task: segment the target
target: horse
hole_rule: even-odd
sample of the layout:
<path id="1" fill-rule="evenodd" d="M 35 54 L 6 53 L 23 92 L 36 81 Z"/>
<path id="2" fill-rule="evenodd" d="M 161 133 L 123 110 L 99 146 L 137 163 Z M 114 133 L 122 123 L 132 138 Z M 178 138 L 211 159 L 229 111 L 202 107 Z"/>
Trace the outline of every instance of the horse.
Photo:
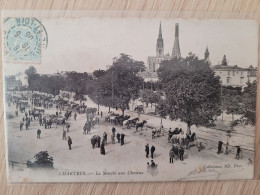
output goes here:
<path id="1" fill-rule="evenodd" d="M 34 120 L 36 116 L 39 120 L 39 118 L 41 115 L 41 113 L 35 113 L 34 110 L 31 114 L 34 118 Z"/>
<path id="2" fill-rule="evenodd" d="M 110 120 L 112 124 L 117 125 L 123 126 L 123 121 L 127 120 L 131 117 L 127 115 L 123 116 L 125 115 L 121 115 L 119 116 L 115 116 L 114 118 L 110 118 L 112 119 Z"/>
<path id="3" fill-rule="evenodd" d="M 139 120 L 138 116 L 137 118 L 127 120 L 125 124 L 126 126 L 127 124 L 127 128 L 130 129 L 131 126 L 136 126 L 137 121 L 139 121 Z"/>
<path id="4" fill-rule="evenodd" d="M 168 139 L 168 141 L 169 143 L 173 135 L 176 135 L 181 133 L 182 134 L 183 134 L 183 130 L 181 128 L 179 129 L 180 128 L 175 128 L 174 131 L 169 130 Z"/>
<path id="5" fill-rule="evenodd" d="M 96 135 L 94 135 L 91 139 L 92 148 L 95 149 L 93 148 L 98 147 L 99 149 L 101 140 L 100 136 Z"/>
<path id="6" fill-rule="evenodd" d="M 155 137 L 156 134 L 158 138 L 159 136 L 160 138 L 161 133 L 161 129 L 156 129 L 152 131 L 152 139 L 156 138 Z"/>
<path id="7" fill-rule="evenodd" d="M 144 122 L 136 123 L 136 130 L 137 132 L 139 127 L 140 127 L 142 131 L 144 126 L 147 122 L 148 121 L 144 120 L 142 121 Z"/>

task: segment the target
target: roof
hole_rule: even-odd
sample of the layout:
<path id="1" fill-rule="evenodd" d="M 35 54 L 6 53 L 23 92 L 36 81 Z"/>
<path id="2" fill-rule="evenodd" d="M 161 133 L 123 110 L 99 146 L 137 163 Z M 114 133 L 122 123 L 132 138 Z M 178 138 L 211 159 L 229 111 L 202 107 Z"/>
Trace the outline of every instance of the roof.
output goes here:
<path id="1" fill-rule="evenodd" d="M 255 68 L 251 66 L 248 68 L 243 68 L 239 67 L 236 65 L 231 66 L 229 65 L 216 65 L 211 68 L 214 70 L 228 70 L 232 71 L 236 70 L 241 71 L 249 71 L 256 72 L 256 68 Z"/>

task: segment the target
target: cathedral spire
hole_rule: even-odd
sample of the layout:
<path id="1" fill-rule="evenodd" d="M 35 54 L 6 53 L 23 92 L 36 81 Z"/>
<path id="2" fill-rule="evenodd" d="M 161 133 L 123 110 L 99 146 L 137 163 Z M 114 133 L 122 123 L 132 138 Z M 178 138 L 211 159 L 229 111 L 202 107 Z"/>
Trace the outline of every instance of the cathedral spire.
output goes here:
<path id="1" fill-rule="evenodd" d="M 160 23 L 159 30 L 158 39 L 157 37 L 156 52 L 156 56 L 159 57 L 163 57 L 164 55 L 164 45 L 162 36 L 161 21 Z"/>
<path id="2" fill-rule="evenodd" d="M 160 21 L 159 32 L 158 38 L 162 39 L 162 32 L 161 27 L 161 23 Z"/>
<path id="3" fill-rule="evenodd" d="M 207 46 L 204 54 L 204 58 L 205 62 L 206 62 L 211 66 L 212 65 L 209 58 L 209 53 L 208 46 Z"/>
<path id="4" fill-rule="evenodd" d="M 180 58 L 181 56 L 179 42 L 179 25 L 177 22 L 175 25 L 175 37 L 174 44 L 172 52 L 172 58 Z"/>

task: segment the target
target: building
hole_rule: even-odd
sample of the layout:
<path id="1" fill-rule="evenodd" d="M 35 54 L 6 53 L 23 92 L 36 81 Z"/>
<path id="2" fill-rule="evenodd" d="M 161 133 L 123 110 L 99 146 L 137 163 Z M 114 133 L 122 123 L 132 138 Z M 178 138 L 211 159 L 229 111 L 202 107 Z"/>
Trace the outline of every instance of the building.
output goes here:
<path id="1" fill-rule="evenodd" d="M 160 24 L 159 28 L 159 32 L 156 45 L 156 56 L 148 56 L 148 64 L 149 72 L 156 72 L 158 68 L 160 67 L 160 63 L 164 60 L 169 60 L 176 57 L 177 58 L 181 58 L 181 54 L 179 44 L 179 26 L 177 22 L 175 25 L 175 37 L 174 44 L 172 52 L 172 57 L 168 52 L 165 56 L 164 53 L 164 44 L 162 34 L 161 22 Z M 151 73 L 149 73 L 150 75 L 155 76 L 156 76 L 156 73 L 155 74 Z"/>
<path id="2" fill-rule="evenodd" d="M 247 68 L 243 68 L 239 67 L 236 65 L 232 66 L 228 65 L 216 65 L 211 68 L 214 70 L 215 74 L 219 76 L 223 86 L 242 87 L 242 88 L 246 86 L 248 81 L 250 83 L 256 80 L 257 78 L 257 69 L 255 68 L 251 65 L 251 66 Z"/>
<path id="3" fill-rule="evenodd" d="M 207 46 L 204 55 L 204 59 L 213 70 L 214 70 L 215 74 L 219 76 L 223 86 L 242 87 L 242 88 L 246 86 L 248 82 L 254 82 L 257 78 L 257 69 L 251 66 L 247 68 L 241 68 L 236 65 L 232 66 L 227 64 L 227 61 L 225 64 L 213 66 L 209 58 L 210 54 L 208 47 Z M 156 72 L 160 66 L 160 63 L 165 60 L 169 60 L 175 58 L 181 58 L 181 55 L 179 41 L 179 26 L 177 22 L 175 25 L 175 38 L 172 52 L 172 56 L 168 53 L 164 56 L 164 40 L 163 42 L 161 23 L 160 23 L 158 36 L 156 46 L 156 56 L 148 56 L 148 70 L 141 73 L 140 74 L 141 77 L 144 78 L 145 82 L 149 81 L 154 82 L 158 81 L 158 76 Z"/>
<path id="4" fill-rule="evenodd" d="M 14 90 L 19 88 L 22 87 L 22 82 L 20 80 L 16 80 L 16 77 L 13 75 L 9 76 L 5 76 L 5 84 L 6 90 Z"/>

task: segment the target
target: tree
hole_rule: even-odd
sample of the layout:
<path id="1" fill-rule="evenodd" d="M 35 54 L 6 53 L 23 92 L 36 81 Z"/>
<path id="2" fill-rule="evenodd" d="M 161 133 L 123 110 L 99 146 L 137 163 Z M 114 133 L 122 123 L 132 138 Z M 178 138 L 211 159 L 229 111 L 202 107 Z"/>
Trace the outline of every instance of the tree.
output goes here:
<path id="1" fill-rule="evenodd" d="M 161 118 L 161 123 L 162 125 L 162 120 L 164 117 L 165 119 L 168 114 L 168 108 L 169 110 L 168 106 L 168 102 L 166 100 L 162 100 L 162 98 L 157 105 L 156 108 L 157 112 Z"/>
<path id="2" fill-rule="evenodd" d="M 233 130 L 234 124 L 233 126 L 234 120 L 234 115 L 237 114 L 241 114 L 241 106 L 242 100 L 241 95 L 230 95 L 228 94 L 224 96 L 224 106 L 226 110 L 227 115 L 228 114 L 231 114 L 232 116 L 231 126 L 231 130 Z"/>
<path id="3" fill-rule="evenodd" d="M 257 86 L 257 82 L 255 81 L 251 83 L 247 83 L 247 85 L 242 93 L 242 117 L 241 117 L 245 123 L 245 124 L 249 124 L 253 126 L 256 124 L 256 100 Z"/>
<path id="4" fill-rule="evenodd" d="M 145 90 L 142 90 L 140 94 L 141 100 L 142 101 L 146 103 L 146 108 L 150 102 L 152 108 L 153 103 L 156 107 L 156 104 L 160 101 L 161 97 L 161 94 L 158 93 L 148 89 L 143 89 Z"/>
<path id="5" fill-rule="evenodd" d="M 27 161 L 27 167 L 32 168 L 53 168 L 53 157 L 49 156 L 48 152 L 46 151 L 42 151 L 38 153 L 34 156 L 36 160 L 34 161 L 35 162 Z"/>
<path id="6" fill-rule="evenodd" d="M 83 99 L 84 95 L 85 95 L 87 90 L 86 87 L 89 81 L 92 80 L 92 77 L 89 76 L 88 73 L 84 72 L 85 73 L 80 73 L 73 71 L 71 72 L 67 72 L 66 75 L 66 81 L 65 90 L 75 92 L 76 99 Z"/>
<path id="7" fill-rule="evenodd" d="M 129 103 L 131 99 L 136 99 L 142 86 L 143 80 L 142 78 L 138 76 L 139 72 L 144 70 L 145 68 L 144 64 L 142 61 L 138 61 L 134 60 L 131 56 L 124 54 L 120 54 L 120 56 L 116 58 L 114 58 L 113 63 L 113 65 L 107 70 L 107 74 L 111 76 L 112 82 L 111 81 L 113 96 L 113 107 L 119 108 L 122 110 L 122 114 L 124 114 L 124 110 L 129 109 Z"/>
<path id="8" fill-rule="evenodd" d="M 39 78 L 39 74 L 38 76 L 37 71 L 35 67 L 34 66 L 30 66 L 29 68 L 25 70 L 25 73 L 27 77 L 28 85 L 28 86 L 30 90 L 34 90 L 35 88 L 35 84 L 34 82 Z"/>
<path id="9" fill-rule="evenodd" d="M 120 108 L 123 114 L 126 109 L 129 109 L 129 103 L 131 99 L 135 100 L 138 96 L 139 92 L 142 87 L 143 79 L 137 74 L 145 69 L 144 62 L 134 60 L 131 56 L 124 54 L 120 54 L 120 56 L 113 59 L 113 64 L 105 71 L 104 75 L 97 78 L 98 82 L 94 86 L 99 89 L 100 98 L 100 102 L 105 106 L 116 108 Z M 94 102 L 99 101 L 94 96 L 94 90 L 93 93 L 90 95 Z"/>
<path id="10" fill-rule="evenodd" d="M 150 102 L 150 94 L 153 93 L 150 89 L 145 89 L 143 90 L 142 90 L 140 94 L 141 100 L 142 102 L 146 103 L 146 107 L 148 107 L 148 105 Z"/>
<path id="11" fill-rule="evenodd" d="M 160 82 L 162 82 L 163 88 L 166 98 L 166 100 L 169 104 L 169 115 L 171 120 L 175 120 L 179 119 L 187 124 L 187 134 L 191 134 L 190 128 L 192 125 L 201 126 L 214 126 L 214 122 L 217 116 L 221 114 L 220 105 L 220 82 L 219 77 L 215 76 L 214 72 L 208 65 L 204 60 L 199 60 L 194 54 L 190 53 L 185 59 L 175 59 L 164 61 L 162 62 L 160 67 L 157 72 L 159 77 Z"/>
<path id="12" fill-rule="evenodd" d="M 93 73 L 93 76 L 96 78 L 98 78 L 105 75 L 105 70 L 103 70 L 97 69 L 99 70 L 95 70 Z"/>
<path id="13" fill-rule="evenodd" d="M 227 62 L 226 55 L 224 55 L 222 61 L 222 63 L 220 64 L 227 66 Z"/>

